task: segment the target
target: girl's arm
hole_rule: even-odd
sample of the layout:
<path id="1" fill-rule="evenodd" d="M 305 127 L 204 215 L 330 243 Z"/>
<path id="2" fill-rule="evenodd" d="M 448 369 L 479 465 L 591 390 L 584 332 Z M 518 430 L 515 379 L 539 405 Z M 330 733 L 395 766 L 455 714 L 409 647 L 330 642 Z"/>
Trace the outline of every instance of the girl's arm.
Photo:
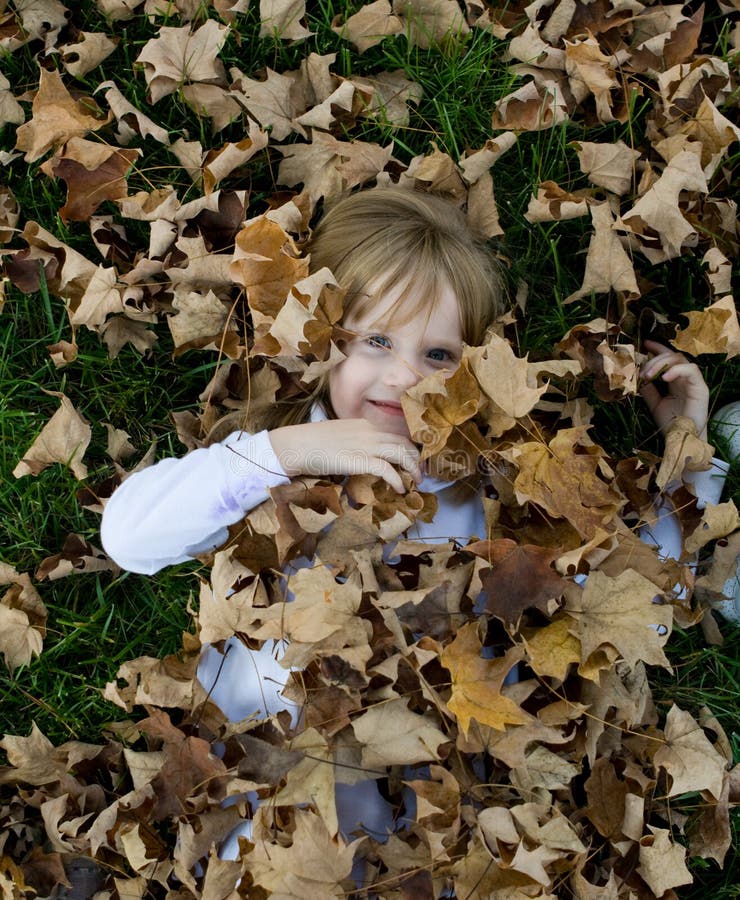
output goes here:
<path id="1" fill-rule="evenodd" d="M 166 459 L 129 477 L 113 494 L 105 508 L 101 526 L 101 537 L 106 553 L 124 569 L 145 574 L 153 574 L 168 565 L 182 562 L 221 545 L 228 538 L 227 526 L 238 521 L 249 511 L 268 497 L 269 489 L 289 480 L 273 450 L 267 431 L 252 435 L 237 431 L 220 443 L 194 451 L 180 459 Z"/>
<path id="2" fill-rule="evenodd" d="M 708 419 L 709 391 L 698 366 L 676 351 L 654 341 L 646 341 L 645 346 L 653 356 L 643 365 L 641 376 L 645 382 L 641 390 L 641 394 L 662 432 L 667 433 L 671 423 L 677 416 L 686 416 L 694 421 L 699 436 L 706 441 Z M 658 546 L 663 557 L 679 558 L 682 550 L 681 532 L 669 498 L 663 498 L 657 506 L 658 518 L 656 524 L 641 531 L 642 539 Z M 692 485 L 699 508 L 719 502 L 729 465 L 718 459 L 714 459 L 710 468 L 704 471 L 686 471 L 683 476 L 684 483 Z M 659 391 L 654 382 L 659 379 L 667 387 L 666 391 Z"/>
<path id="3" fill-rule="evenodd" d="M 180 563 L 220 546 L 228 538 L 227 528 L 268 497 L 270 489 L 297 475 L 329 475 L 374 474 L 384 478 L 398 493 L 406 490 L 396 464 L 420 481 L 419 452 L 407 437 L 379 431 L 365 419 L 315 421 L 251 435 L 244 432 L 233 433 L 224 442 L 191 452 L 181 459 L 166 459 L 128 478 L 114 493 L 104 511 L 100 534 L 106 553 L 124 569 L 150 575 L 169 565 Z"/>

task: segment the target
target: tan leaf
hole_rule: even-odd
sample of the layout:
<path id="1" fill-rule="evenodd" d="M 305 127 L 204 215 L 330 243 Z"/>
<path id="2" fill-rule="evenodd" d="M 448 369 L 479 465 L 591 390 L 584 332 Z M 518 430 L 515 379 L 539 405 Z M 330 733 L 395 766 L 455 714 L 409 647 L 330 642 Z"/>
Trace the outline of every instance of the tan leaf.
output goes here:
<path id="1" fill-rule="evenodd" d="M 167 321 L 174 341 L 176 355 L 189 348 L 214 346 L 217 350 L 222 344 L 222 338 L 225 328 L 233 332 L 236 328 L 235 322 L 229 320 L 229 306 L 217 298 L 211 290 L 205 295 L 198 292 L 182 289 L 176 291 L 172 305 L 177 314 L 168 317 Z"/>
<path id="2" fill-rule="evenodd" d="M 399 18 L 393 14 L 389 0 L 376 0 L 363 6 L 360 10 L 343 21 L 341 15 L 337 15 L 332 22 L 332 30 L 342 38 L 348 40 L 355 45 L 360 53 L 378 44 L 387 36 L 401 33 L 403 29 L 403 24 Z"/>
<path id="3" fill-rule="evenodd" d="M 194 31 L 188 24 L 180 27 L 161 26 L 157 37 L 148 41 L 135 61 L 144 67 L 144 72 L 152 103 L 171 93 L 184 84 L 197 82 L 216 83 L 225 83 L 225 70 L 218 56 L 228 34 L 228 27 L 210 19 Z"/>
<path id="4" fill-rule="evenodd" d="M 277 37 L 284 40 L 298 41 L 310 37 L 313 33 L 301 24 L 306 15 L 306 7 L 305 0 L 260 0 L 260 37 Z"/>
<path id="5" fill-rule="evenodd" d="M 260 129 L 250 120 L 250 135 L 237 143 L 228 143 L 217 149 L 208 152 L 203 162 L 203 180 L 206 193 L 211 193 L 215 188 L 216 184 L 229 175 L 237 168 L 245 163 L 268 144 L 268 134 Z"/>
<path id="6" fill-rule="evenodd" d="M 620 196 L 628 192 L 636 180 L 635 165 L 640 156 L 640 152 L 629 148 L 621 139 L 613 143 L 602 143 L 583 141 L 576 141 L 569 145 L 577 150 L 580 167 L 592 183 L 600 186 Z"/>
<path id="7" fill-rule="evenodd" d="M 683 313 L 689 320 L 689 326 L 679 330 L 672 342 L 678 350 L 694 355 L 705 353 L 725 353 L 728 360 L 740 354 L 740 327 L 733 297 L 729 295 L 718 300 L 702 311 L 691 311 Z"/>
<path id="8" fill-rule="evenodd" d="M 615 70 L 615 62 L 613 53 L 604 53 L 594 36 L 574 43 L 565 42 L 565 68 L 569 78 L 570 87 L 577 100 L 581 103 L 590 93 L 594 97 L 597 115 L 600 121 L 605 123 L 614 121 L 615 117 L 612 108 L 611 90 L 619 87 L 620 83 Z"/>
<path id="9" fill-rule="evenodd" d="M 108 349 L 108 354 L 111 359 L 115 359 L 125 344 L 130 343 L 143 355 L 147 354 L 152 348 L 158 339 L 156 334 L 147 328 L 143 322 L 133 321 L 123 316 L 115 316 L 108 319 L 100 328 L 99 332 Z"/>
<path id="10" fill-rule="evenodd" d="M 16 226 L 20 217 L 19 208 L 16 198 L 8 187 L 0 186 L 0 243 L 5 243 L 11 240 L 15 233 Z"/>
<path id="11" fill-rule="evenodd" d="M 656 585 L 635 571 L 629 568 L 614 579 L 597 570 L 589 575 L 579 602 L 570 598 L 565 609 L 576 619 L 576 634 L 582 645 L 582 658 L 584 662 L 604 644 L 614 646 L 633 669 L 639 661 L 654 665 L 671 667 L 662 649 L 671 631 L 673 615 L 671 605 L 652 602 L 656 595 Z"/>
<path id="12" fill-rule="evenodd" d="M 351 873 L 355 851 L 363 839 L 347 844 L 339 837 L 331 835 L 320 817 L 307 810 L 297 809 L 295 813 L 295 830 L 292 835 L 292 845 L 288 847 L 260 841 L 250 853 L 246 861 L 248 870 L 256 883 L 277 896 L 292 900 L 300 898 L 326 898 L 341 897 L 351 890 L 352 881 L 346 882 Z"/>
<path id="13" fill-rule="evenodd" d="M 27 574 L 18 574 L 13 570 L 1 579 L 3 583 L 10 582 L 11 586 L 0 600 L 0 649 L 11 672 L 21 665 L 28 665 L 34 655 L 40 655 L 46 633 L 47 610 Z"/>
<path id="14" fill-rule="evenodd" d="M 427 49 L 436 45 L 454 44 L 463 40 L 470 30 L 457 2 L 453 0 L 393 0 L 393 12 L 401 20 L 404 32 L 407 36 L 411 45 Z"/>
<path id="15" fill-rule="evenodd" d="M 537 194 L 531 198 L 524 218 L 530 222 L 541 222 L 565 220 L 585 215 L 588 211 L 590 198 L 571 193 L 559 187 L 555 182 L 545 181 L 538 185 Z"/>
<path id="16" fill-rule="evenodd" d="M 726 759 L 714 748 L 697 722 L 689 713 L 680 709 L 674 704 L 668 712 L 664 731 L 666 743 L 658 748 L 654 756 L 654 764 L 663 769 L 670 775 L 671 781 L 668 796 L 673 797 L 689 792 L 708 790 L 717 801 L 721 797 L 727 764 Z"/>
<path id="17" fill-rule="evenodd" d="M 160 143 L 166 145 L 170 143 L 168 131 L 143 113 L 130 103 L 113 81 L 105 81 L 98 85 L 95 92 L 103 90 L 106 101 L 117 121 L 119 130 L 117 136 L 120 144 L 127 145 L 137 136 L 145 137 L 150 136 Z"/>
<path id="18" fill-rule="evenodd" d="M 580 288 L 565 299 L 566 304 L 594 293 L 607 293 L 613 290 L 625 293 L 628 299 L 635 299 L 641 295 L 632 261 L 623 246 L 614 228 L 614 218 L 607 202 L 591 204 L 590 212 L 594 229 L 588 248 L 583 282 Z"/>
<path id="19" fill-rule="evenodd" d="M 662 829 L 647 825 L 652 834 L 641 839 L 639 843 L 639 864 L 637 871 L 647 884 L 655 897 L 661 897 L 668 891 L 675 887 L 693 883 L 693 877 L 685 865 L 686 849 L 681 845 L 672 841 L 669 829 Z"/>
<path id="20" fill-rule="evenodd" d="M 695 553 L 711 541 L 729 535 L 740 527 L 740 516 L 732 499 L 719 504 L 707 504 L 702 513 L 701 521 L 694 531 L 685 539 L 685 548 L 687 553 Z"/>
<path id="21" fill-rule="evenodd" d="M 526 358 L 517 357 L 508 341 L 494 334 L 483 347 L 465 348 L 463 358 L 468 360 L 472 372 L 475 376 L 487 401 L 483 413 L 491 429 L 492 437 L 498 437 L 515 424 L 516 419 L 523 417 L 531 411 L 546 389 L 530 382 L 530 365 Z"/>
<path id="22" fill-rule="evenodd" d="M 508 724 L 518 725 L 526 723 L 532 718 L 511 699 L 502 693 L 504 682 L 510 670 L 523 656 L 523 648 L 511 647 L 503 659 L 484 659 L 481 655 L 481 644 L 477 634 L 477 623 L 471 622 L 458 629 L 455 638 L 443 651 L 440 657 L 442 663 L 451 673 L 452 693 L 447 707 L 456 715 L 463 733 L 467 735 L 473 719 L 481 724 L 503 731 Z"/>
<path id="23" fill-rule="evenodd" d="M 90 98 L 75 100 L 67 90 L 57 72 L 41 69 L 38 93 L 33 99 L 31 120 L 17 129 L 16 149 L 25 151 L 25 162 L 34 162 L 52 148 L 59 146 L 75 136 L 83 136 L 91 131 L 97 131 L 109 121 L 96 114 L 97 107 Z"/>
<path id="24" fill-rule="evenodd" d="M 116 37 L 111 38 L 102 32 L 88 32 L 82 31 L 78 34 L 76 43 L 61 45 L 59 49 L 63 64 L 66 70 L 75 77 L 81 78 L 90 72 L 115 51 L 120 39 Z"/>
<path id="25" fill-rule="evenodd" d="M 44 426 L 42 430 L 13 471 L 13 475 L 18 478 L 28 475 L 37 475 L 48 466 L 56 462 L 60 462 L 70 467 L 75 477 L 81 480 L 87 477 L 87 469 L 82 460 L 91 438 L 91 430 L 89 425 L 80 415 L 66 396 L 57 392 L 48 392 L 53 396 L 60 397 L 60 407 Z"/>
<path id="26" fill-rule="evenodd" d="M 25 120 L 25 112 L 15 98 L 10 88 L 10 81 L 0 72 L 0 126 L 7 124 L 22 124 Z"/>
<path id="27" fill-rule="evenodd" d="M 684 416 L 677 416 L 671 423 L 666 434 L 664 454 L 656 478 L 658 488 L 663 489 L 672 482 L 682 480 L 684 471 L 701 471 L 709 468 L 713 455 L 713 447 L 697 436 L 697 427 L 693 420 Z"/>
<path id="28" fill-rule="evenodd" d="M 554 83 L 550 88 L 540 87 L 533 82 L 527 83 L 495 103 L 492 124 L 493 128 L 514 131 L 532 131 L 548 129 L 561 124 L 568 119 L 568 112 L 560 90 Z"/>
<path id="29" fill-rule="evenodd" d="M 707 181 L 697 155 L 689 151 L 682 151 L 671 159 L 659 179 L 637 202 L 631 209 L 622 215 L 618 221 L 620 226 L 641 238 L 641 249 L 652 263 L 678 257 L 685 246 L 692 246 L 696 243 L 697 232 L 680 210 L 679 205 L 680 196 L 683 191 L 696 191 L 704 193 L 708 191 Z M 652 236 L 657 234 L 659 247 Z"/>
<path id="30" fill-rule="evenodd" d="M 267 67 L 265 80 L 257 81 L 249 78 L 234 67 L 230 71 L 230 76 L 244 97 L 244 102 L 250 114 L 265 128 L 269 127 L 272 138 L 280 142 L 294 131 L 305 136 L 304 130 L 295 122 L 295 118 L 307 109 L 305 96 L 299 85 L 295 72 L 279 73 Z"/>
<path id="31" fill-rule="evenodd" d="M 409 105 L 417 106 L 423 96 L 423 88 L 418 84 L 406 78 L 404 71 L 399 69 L 392 72 L 380 72 L 372 76 L 352 75 L 352 82 L 363 95 L 369 95 L 369 100 L 360 115 L 378 118 L 381 122 L 400 127 L 408 126 L 410 118 Z"/>
<path id="32" fill-rule="evenodd" d="M 123 306 L 120 288 L 117 285 L 117 274 L 114 268 L 99 266 L 94 272 L 82 297 L 74 312 L 70 312 L 70 321 L 72 325 L 84 325 L 95 332 L 110 314 L 123 312 Z"/>
<path id="33" fill-rule="evenodd" d="M 362 748 L 362 767 L 369 769 L 377 769 L 390 765 L 406 765 L 439 760 L 438 747 L 449 740 L 448 736 L 437 727 L 433 716 L 412 712 L 408 707 L 408 700 L 404 698 L 393 699 L 373 706 L 352 722 L 352 728 Z M 392 740 L 388 739 L 389 735 L 393 736 Z"/>

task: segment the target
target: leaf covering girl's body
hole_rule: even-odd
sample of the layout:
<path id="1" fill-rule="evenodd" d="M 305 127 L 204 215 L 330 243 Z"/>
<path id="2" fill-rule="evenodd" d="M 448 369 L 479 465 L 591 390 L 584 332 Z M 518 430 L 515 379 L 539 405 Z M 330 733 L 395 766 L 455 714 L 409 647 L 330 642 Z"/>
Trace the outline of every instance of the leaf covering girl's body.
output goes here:
<path id="1" fill-rule="evenodd" d="M 341 348 L 345 357 L 298 403 L 278 404 L 265 414 L 261 429 L 253 433 L 237 430 L 222 441 L 178 459 L 167 459 L 128 478 L 109 501 L 103 517 L 102 537 L 107 553 L 125 569 L 148 574 L 215 549 L 227 540 L 229 527 L 269 497 L 269 490 L 300 476 L 372 474 L 383 479 L 400 494 L 412 486 L 436 494 L 437 510 L 432 522 L 417 521 L 403 536 L 428 543 L 459 542 L 487 538 L 480 485 L 468 481 L 446 482 L 424 475 L 418 446 L 412 442 L 401 403 L 404 393 L 430 374 L 451 376 L 460 362 L 464 344 L 476 345 L 502 310 L 502 283 L 488 246 L 472 232 L 463 213 L 451 201 L 431 194 L 381 187 L 340 200 L 322 219 L 309 244 L 311 270 L 329 267 L 346 293 L 342 326 L 349 336 Z M 269 641 L 257 652 L 235 638 L 227 642 L 227 656 L 210 647 L 204 648 L 198 675 L 213 700 L 233 722 L 255 713 L 270 714 L 291 706 L 280 694 L 288 673 L 278 663 L 283 650 Z M 709 392 L 697 367 L 680 354 L 658 344 L 646 342 L 650 358 L 643 368 L 644 398 L 662 430 L 679 414 L 693 419 L 699 433 L 705 435 Z M 392 817 L 372 780 L 337 793 L 340 825 L 345 834 L 359 829 L 378 836 L 393 828 Z M 644 538 L 659 545 L 664 555 L 680 555 L 680 532 L 671 515 L 660 515 L 657 524 Z M 718 463 L 713 471 L 691 473 L 699 502 L 717 502 L 721 491 L 723 467 Z M 297 570 L 308 562 L 304 558 L 286 566 L 287 588 Z M 664 388 L 659 391 L 652 382 L 661 378 Z"/>

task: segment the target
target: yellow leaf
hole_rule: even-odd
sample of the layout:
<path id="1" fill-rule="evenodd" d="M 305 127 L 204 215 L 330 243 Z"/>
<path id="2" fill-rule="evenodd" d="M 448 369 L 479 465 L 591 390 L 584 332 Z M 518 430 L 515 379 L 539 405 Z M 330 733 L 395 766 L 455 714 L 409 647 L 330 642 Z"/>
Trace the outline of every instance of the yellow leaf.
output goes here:
<path id="1" fill-rule="evenodd" d="M 481 655 L 481 644 L 477 634 L 477 623 L 471 622 L 458 629 L 455 639 L 443 651 L 440 657 L 442 664 L 451 672 L 452 692 L 447 706 L 457 717 L 460 727 L 466 735 L 473 719 L 498 730 L 504 730 L 508 724 L 520 725 L 530 721 L 531 716 L 525 712 L 512 700 L 502 693 L 503 684 L 510 670 L 524 655 L 522 648 L 513 647 L 501 659 L 484 659 Z"/>

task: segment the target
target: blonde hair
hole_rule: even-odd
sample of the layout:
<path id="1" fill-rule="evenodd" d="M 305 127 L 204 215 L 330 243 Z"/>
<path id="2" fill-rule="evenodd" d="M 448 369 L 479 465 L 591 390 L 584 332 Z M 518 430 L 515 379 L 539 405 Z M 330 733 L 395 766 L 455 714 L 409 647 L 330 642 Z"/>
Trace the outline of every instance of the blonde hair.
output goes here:
<path id="1" fill-rule="evenodd" d="M 458 300 L 463 341 L 472 345 L 481 344 L 486 330 L 504 309 L 504 290 L 500 267 L 485 239 L 473 230 L 465 215 L 450 198 L 437 194 L 391 187 L 378 187 L 343 197 L 327 209 L 308 243 L 311 273 L 328 266 L 346 292 L 344 313 L 353 312 L 362 315 L 378 295 L 398 289 L 400 294 L 396 307 L 405 318 L 431 312 L 442 289 L 450 287 Z M 315 402 L 320 400 L 332 416 L 328 400 L 327 379 L 323 378 L 304 395 L 279 401 L 255 424 L 267 429 L 306 421 Z M 403 292 L 410 286 L 416 302 L 410 309 Z M 366 288 L 372 283 L 373 293 L 369 294 Z"/>

